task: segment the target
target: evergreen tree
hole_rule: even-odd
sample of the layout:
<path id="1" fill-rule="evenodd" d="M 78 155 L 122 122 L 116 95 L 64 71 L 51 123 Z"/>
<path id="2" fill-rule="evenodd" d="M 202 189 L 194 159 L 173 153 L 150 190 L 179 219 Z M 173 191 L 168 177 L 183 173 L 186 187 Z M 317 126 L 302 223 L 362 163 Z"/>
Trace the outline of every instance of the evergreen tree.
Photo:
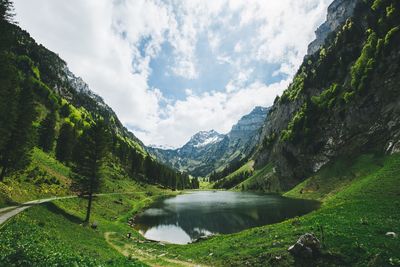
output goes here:
<path id="1" fill-rule="evenodd" d="M 18 73 L 11 56 L 5 53 L 0 53 L 0 126 L 0 151 L 4 151 L 5 147 L 10 140 L 12 132 L 16 125 L 16 121 L 18 116 L 18 98 L 20 93 L 19 80 L 17 74 Z"/>
<path id="2" fill-rule="evenodd" d="M 56 114 L 56 112 L 54 111 L 49 113 L 41 123 L 39 129 L 39 134 L 38 145 L 44 150 L 42 151 L 48 152 L 52 151 L 55 137 Z"/>
<path id="3" fill-rule="evenodd" d="M 57 140 L 56 149 L 56 158 L 60 161 L 64 162 L 68 162 L 71 160 L 74 144 L 75 144 L 76 136 L 74 129 L 70 123 L 64 123 L 61 127 L 59 136 Z"/>
<path id="4" fill-rule="evenodd" d="M 24 84 L 18 100 L 17 113 L 17 117 L 15 123 L 15 127 L 12 128 L 9 134 L 9 138 L 3 147 L 0 152 L 0 164 L 1 168 L 0 177 L 0 181 L 2 181 L 6 175 L 13 171 L 19 170 L 28 165 L 31 159 L 30 152 L 33 146 L 33 141 L 34 131 L 32 125 L 32 123 L 35 117 L 35 112 L 33 98 L 34 98 L 31 86 Z"/>
<path id="5" fill-rule="evenodd" d="M 144 163 L 145 174 L 147 179 L 149 182 L 153 182 L 154 173 L 154 169 L 153 162 L 150 156 L 148 154 L 145 158 Z"/>
<path id="6" fill-rule="evenodd" d="M 13 13 L 12 12 L 13 8 L 12 4 L 10 0 L 0 0 L 0 23 L 11 21 L 13 17 Z"/>
<path id="7" fill-rule="evenodd" d="M 85 223 L 89 223 L 91 211 L 93 196 L 99 189 L 102 179 L 101 168 L 108 149 L 108 131 L 103 121 L 98 121 L 84 132 L 78 142 L 74 157 L 75 163 L 74 170 L 77 175 L 76 186 L 79 188 L 80 192 L 88 197 L 88 201 Z"/>

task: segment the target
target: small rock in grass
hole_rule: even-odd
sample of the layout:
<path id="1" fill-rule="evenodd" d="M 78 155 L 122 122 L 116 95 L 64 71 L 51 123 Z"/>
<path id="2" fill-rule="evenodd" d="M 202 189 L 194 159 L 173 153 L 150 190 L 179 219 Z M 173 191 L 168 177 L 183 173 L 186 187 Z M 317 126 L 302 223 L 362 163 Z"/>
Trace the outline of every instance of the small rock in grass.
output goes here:
<path id="1" fill-rule="evenodd" d="M 92 223 L 91 226 L 92 229 L 97 229 L 98 225 L 96 221 Z"/>
<path id="2" fill-rule="evenodd" d="M 297 257 L 308 258 L 314 257 L 318 255 L 320 252 L 321 246 L 320 241 L 316 238 L 314 234 L 308 233 L 306 233 L 299 238 L 296 243 L 288 248 L 288 251 L 293 255 Z"/>
<path id="3" fill-rule="evenodd" d="M 392 238 L 397 238 L 397 234 L 394 232 L 387 232 L 385 235 Z"/>

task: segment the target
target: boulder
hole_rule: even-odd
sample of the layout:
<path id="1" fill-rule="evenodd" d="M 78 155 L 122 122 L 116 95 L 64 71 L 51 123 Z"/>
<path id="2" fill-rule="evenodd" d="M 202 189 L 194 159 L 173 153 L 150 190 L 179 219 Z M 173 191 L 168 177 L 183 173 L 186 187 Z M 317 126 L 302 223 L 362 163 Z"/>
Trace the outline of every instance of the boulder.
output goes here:
<path id="1" fill-rule="evenodd" d="M 385 235 L 392 238 L 397 238 L 397 234 L 394 232 L 387 232 Z"/>
<path id="2" fill-rule="evenodd" d="M 296 243 L 288 248 L 288 250 L 293 256 L 297 257 L 306 258 L 310 258 L 318 256 L 320 252 L 321 246 L 320 242 L 313 233 L 306 233 L 299 238 Z"/>

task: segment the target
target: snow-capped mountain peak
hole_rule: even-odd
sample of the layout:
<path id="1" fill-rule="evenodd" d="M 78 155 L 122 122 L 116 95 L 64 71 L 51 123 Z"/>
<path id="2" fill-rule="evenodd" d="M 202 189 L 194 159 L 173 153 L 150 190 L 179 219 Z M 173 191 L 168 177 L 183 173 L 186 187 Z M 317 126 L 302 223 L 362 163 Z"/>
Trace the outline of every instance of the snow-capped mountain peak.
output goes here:
<path id="1" fill-rule="evenodd" d="M 224 138 L 224 135 L 220 134 L 214 130 L 210 130 L 212 131 L 201 131 L 194 135 L 186 145 L 198 148 L 204 147 L 211 144 L 214 144 L 220 141 Z"/>

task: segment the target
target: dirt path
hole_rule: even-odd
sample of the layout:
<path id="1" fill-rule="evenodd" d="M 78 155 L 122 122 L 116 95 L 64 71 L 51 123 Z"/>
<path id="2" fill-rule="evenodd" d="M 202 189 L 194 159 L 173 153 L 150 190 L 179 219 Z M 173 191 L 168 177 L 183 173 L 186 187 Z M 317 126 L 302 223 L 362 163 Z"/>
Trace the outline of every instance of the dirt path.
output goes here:
<path id="1" fill-rule="evenodd" d="M 168 266 L 174 266 L 197 267 L 207 267 L 206 265 L 193 263 L 170 258 L 167 257 L 167 253 L 165 253 L 158 255 L 154 253 L 150 253 L 144 250 L 136 248 L 136 247 L 127 243 L 126 242 L 123 246 L 119 246 L 113 243 L 113 235 L 118 235 L 118 233 L 112 232 L 106 232 L 104 235 L 106 242 L 112 247 L 122 254 L 127 257 L 132 257 L 137 259 L 145 263 L 155 267 Z"/>
<path id="2" fill-rule="evenodd" d="M 76 198 L 79 196 L 75 195 L 70 195 L 72 196 L 54 197 L 48 198 L 29 201 L 21 204 L 17 206 L 13 206 L 7 207 L 0 209 L 0 226 L 4 223 L 9 219 L 23 211 L 33 206 L 52 201 L 57 200 Z M 104 193 L 94 194 L 94 196 L 104 196 L 109 195 L 130 194 L 143 193 L 141 192 L 125 192 L 117 193 L 113 192 L 115 193 Z"/>

